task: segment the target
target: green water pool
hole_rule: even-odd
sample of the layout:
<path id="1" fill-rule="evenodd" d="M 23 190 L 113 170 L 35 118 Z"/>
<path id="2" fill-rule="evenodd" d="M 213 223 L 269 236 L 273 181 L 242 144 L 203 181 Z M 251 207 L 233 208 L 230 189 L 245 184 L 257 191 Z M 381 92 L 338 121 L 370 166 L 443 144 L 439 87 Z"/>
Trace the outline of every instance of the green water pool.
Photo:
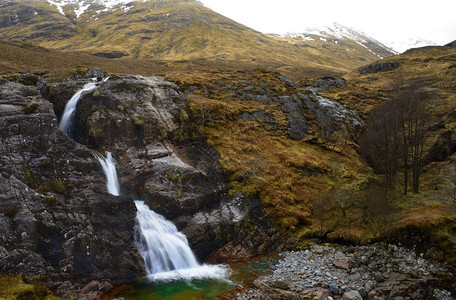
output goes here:
<path id="1" fill-rule="evenodd" d="M 277 261 L 278 257 L 262 257 L 246 262 L 229 264 L 232 272 L 230 277 L 225 280 L 211 280 L 213 279 L 185 281 L 187 280 L 178 280 L 170 282 L 154 283 L 143 282 L 117 288 L 111 295 L 111 297 L 123 297 L 126 299 L 149 300 L 191 300 L 216 299 L 222 296 L 232 296 L 236 293 L 232 289 L 239 285 L 247 286 L 258 277 L 266 274 Z"/>

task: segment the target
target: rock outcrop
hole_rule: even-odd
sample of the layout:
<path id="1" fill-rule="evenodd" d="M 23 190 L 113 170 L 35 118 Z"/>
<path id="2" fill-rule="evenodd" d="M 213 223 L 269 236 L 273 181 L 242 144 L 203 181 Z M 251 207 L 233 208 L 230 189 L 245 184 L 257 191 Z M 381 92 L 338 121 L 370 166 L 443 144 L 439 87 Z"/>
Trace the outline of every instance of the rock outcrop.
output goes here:
<path id="1" fill-rule="evenodd" d="M 186 234 L 192 248 L 202 261 L 211 255 L 211 261 L 243 259 L 279 250 L 284 239 L 268 221 L 256 218 L 263 213 L 261 203 L 257 200 L 255 205 L 250 205 L 252 200 L 242 196 L 227 197 L 228 187 L 221 169 L 218 164 L 219 156 L 215 150 L 207 146 L 202 138 L 197 135 L 196 120 L 193 120 L 185 95 L 178 86 L 159 77 L 123 76 L 112 76 L 107 80 L 98 82 L 96 89 L 83 95 L 78 104 L 76 116 L 76 140 L 100 151 L 111 151 L 116 157 L 118 164 L 118 171 L 124 195 L 132 195 L 138 199 L 142 199 L 151 209 L 174 221 L 180 230 Z M 74 80 L 51 85 L 48 92 L 49 100 L 54 103 L 56 114 L 61 115 L 65 104 L 72 94 L 82 87 L 87 80 Z M 233 247 L 239 250 L 235 252 L 228 252 Z M 252 232 L 251 228 L 257 228 L 257 232 Z M 255 239 L 251 239 L 253 233 Z"/>
<path id="2" fill-rule="evenodd" d="M 106 192 L 105 181 L 101 169 L 88 148 L 75 142 L 59 131 L 52 104 L 42 98 L 37 87 L 27 86 L 0 79 L 0 125 L 2 129 L 0 135 L 0 227 L 0 272 L 34 276 L 39 275 L 53 287 L 64 294 L 74 286 L 78 287 L 94 279 L 105 280 L 114 283 L 124 282 L 138 279 L 143 275 L 144 271 L 133 240 L 132 229 L 135 223 L 136 210 L 132 199 L 125 197 L 113 197 Z M 61 285 L 67 287 L 58 289 Z"/>
<path id="3" fill-rule="evenodd" d="M 368 74 L 373 73 L 390 71 L 399 68 L 399 63 L 395 62 L 384 62 L 386 63 L 373 64 L 365 66 L 360 69 L 360 73 L 363 74 Z"/>

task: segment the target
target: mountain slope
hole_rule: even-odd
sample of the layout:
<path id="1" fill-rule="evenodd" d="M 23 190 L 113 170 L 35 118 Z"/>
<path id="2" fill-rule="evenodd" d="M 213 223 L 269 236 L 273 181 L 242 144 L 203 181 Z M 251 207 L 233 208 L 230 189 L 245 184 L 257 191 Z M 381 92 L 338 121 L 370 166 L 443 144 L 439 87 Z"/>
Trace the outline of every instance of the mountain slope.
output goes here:
<path id="1" fill-rule="evenodd" d="M 352 53 L 360 53 L 364 52 L 372 54 L 381 59 L 396 53 L 391 49 L 374 39 L 364 33 L 357 30 L 334 22 L 331 26 L 324 26 L 320 28 L 309 28 L 300 33 L 290 33 L 283 35 L 284 38 L 288 38 L 294 43 L 303 44 L 311 46 L 321 47 L 335 51 L 348 55 Z"/>
<path id="2" fill-rule="evenodd" d="M 79 51 L 112 58 L 125 57 L 177 61 L 201 59 L 210 60 L 217 64 L 220 60 L 266 66 L 285 73 L 303 73 L 318 76 L 344 73 L 352 69 L 378 59 L 378 55 L 369 51 L 355 42 L 351 42 L 348 52 L 341 46 L 335 51 L 334 45 L 317 46 L 293 41 L 276 36 L 263 34 L 227 18 L 205 7 L 197 1 L 171 0 L 157 0 L 128 2 L 116 1 L 103 2 L 91 0 L 79 1 L 56 1 L 10 1 L 0 5 L 0 38 L 30 42 L 48 48 L 70 51 Z M 382 52 L 382 57 L 393 53 Z"/>

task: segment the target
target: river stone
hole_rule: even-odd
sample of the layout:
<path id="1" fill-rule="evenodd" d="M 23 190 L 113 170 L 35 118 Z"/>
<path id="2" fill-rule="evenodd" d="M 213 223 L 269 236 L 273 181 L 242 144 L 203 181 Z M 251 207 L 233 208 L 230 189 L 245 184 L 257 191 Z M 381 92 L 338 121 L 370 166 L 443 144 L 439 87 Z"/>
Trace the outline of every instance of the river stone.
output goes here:
<path id="1" fill-rule="evenodd" d="M 343 299 L 346 300 L 364 300 L 358 291 L 348 291 L 343 294 Z"/>

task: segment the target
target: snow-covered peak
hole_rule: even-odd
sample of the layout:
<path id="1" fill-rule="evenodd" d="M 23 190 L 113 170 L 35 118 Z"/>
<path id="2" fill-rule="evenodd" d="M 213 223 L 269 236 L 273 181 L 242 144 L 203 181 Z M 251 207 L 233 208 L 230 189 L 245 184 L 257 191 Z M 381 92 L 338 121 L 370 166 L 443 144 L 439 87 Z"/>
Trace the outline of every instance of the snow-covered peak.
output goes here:
<path id="1" fill-rule="evenodd" d="M 314 35 L 326 38 L 332 38 L 341 39 L 345 38 L 356 41 L 363 42 L 367 40 L 372 40 L 378 42 L 368 36 L 364 33 L 358 30 L 342 25 L 338 23 L 334 23 L 330 26 L 326 25 L 313 28 L 308 28 L 299 33 L 288 33 L 283 36 L 287 37 L 291 37 L 306 36 Z"/>
<path id="2" fill-rule="evenodd" d="M 75 7 L 74 11 L 78 19 L 80 15 L 81 15 L 93 4 L 95 4 L 103 6 L 107 9 L 124 8 L 122 9 L 128 10 L 128 7 L 124 5 L 132 1 L 130 0 L 47 0 L 47 2 L 51 4 L 56 6 L 60 13 L 64 15 L 63 7 L 67 5 L 71 5 Z"/>
<path id="3" fill-rule="evenodd" d="M 288 33 L 281 36 L 288 38 L 296 38 L 301 39 L 305 41 L 312 41 L 318 39 L 325 42 L 329 40 L 337 44 L 341 40 L 347 39 L 355 42 L 361 46 L 365 48 L 380 58 L 384 58 L 378 53 L 377 53 L 371 49 L 372 45 L 377 45 L 382 48 L 387 52 L 384 53 L 394 54 L 394 52 L 386 46 L 362 32 L 353 28 L 348 27 L 337 23 L 333 23 L 332 25 L 328 26 L 326 25 L 313 28 L 308 28 L 299 33 Z"/>
<path id="4" fill-rule="evenodd" d="M 425 39 L 419 37 L 415 37 L 413 38 L 409 38 L 405 40 L 392 41 L 390 42 L 384 43 L 388 46 L 396 51 L 400 53 L 402 53 L 409 49 L 414 48 L 416 48 L 428 46 L 438 46 L 435 42 Z"/>

